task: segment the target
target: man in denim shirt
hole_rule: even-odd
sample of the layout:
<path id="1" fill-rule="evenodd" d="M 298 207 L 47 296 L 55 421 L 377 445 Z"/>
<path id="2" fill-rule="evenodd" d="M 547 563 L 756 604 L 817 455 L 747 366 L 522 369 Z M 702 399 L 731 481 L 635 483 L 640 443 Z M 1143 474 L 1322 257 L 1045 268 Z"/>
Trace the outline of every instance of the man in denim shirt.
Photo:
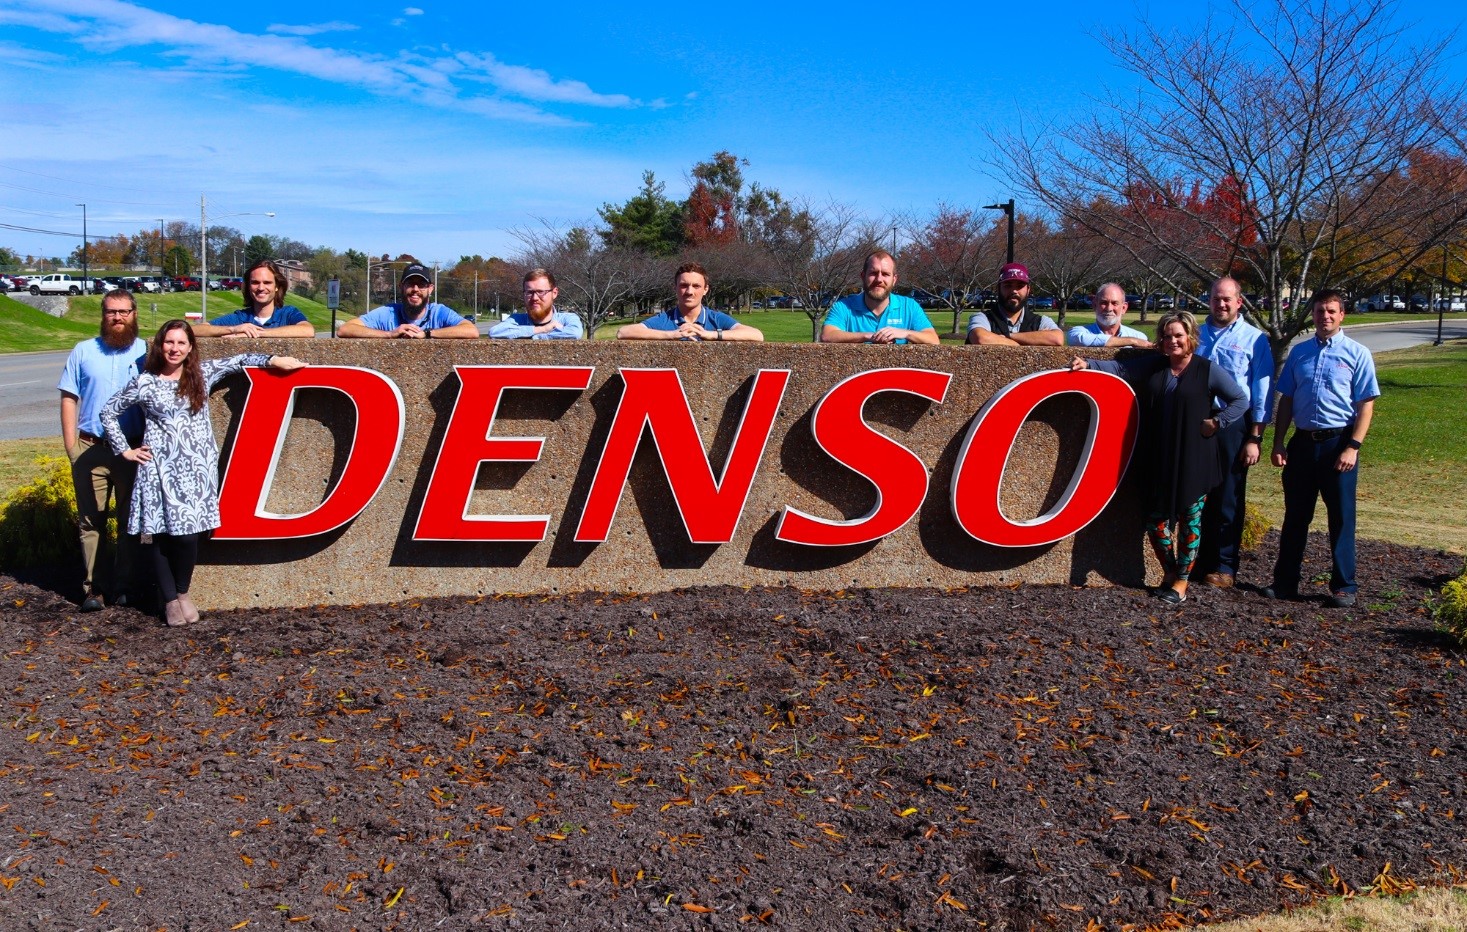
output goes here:
<path id="1" fill-rule="evenodd" d="M 1203 515 L 1198 563 L 1204 583 L 1223 588 L 1232 586 L 1239 567 L 1242 531 L 1245 522 L 1247 473 L 1259 459 L 1263 434 L 1270 418 L 1272 402 L 1273 358 L 1268 336 L 1242 318 L 1242 298 L 1238 283 L 1228 276 L 1215 281 L 1210 292 L 1210 314 L 1200 329 L 1198 354 L 1228 372 L 1243 389 L 1249 401 L 1246 416 L 1218 433 L 1220 453 L 1227 465 L 1221 482 L 1209 493 Z"/>
<path id="2" fill-rule="evenodd" d="M 1314 337 L 1296 344 L 1290 352 L 1277 383 L 1280 396 L 1271 462 L 1283 470 L 1285 515 L 1272 586 L 1263 593 L 1274 598 L 1297 598 L 1302 569 L 1301 564 L 1317 499 L 1323 498 L 1327 512 L 1332 561 L 1328 607 L 1353 607 L 1357 593 L 1355 535 L 1358 454 L 1372 421 L 1374 400 L 1380 395 L 1373 358 L 1367 349 L 1341 332 L 1346 298 L 1336 289 L 1317 291 L 1310 299 L 1316 330 Z M 1297 428 L 1285 447 L 1284 435 L 1292 419 Z"/>

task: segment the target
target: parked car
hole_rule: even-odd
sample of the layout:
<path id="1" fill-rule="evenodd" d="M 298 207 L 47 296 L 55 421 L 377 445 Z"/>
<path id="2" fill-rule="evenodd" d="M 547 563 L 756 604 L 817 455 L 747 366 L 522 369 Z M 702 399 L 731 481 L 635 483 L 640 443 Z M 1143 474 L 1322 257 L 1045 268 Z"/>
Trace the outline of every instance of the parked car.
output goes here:
<path id="1" fill-rule="evenodd" d="M 1356 303 L 1356 310 L 1367 312 L 1390 311 L 1405 311 L 1406 303 L 1400 296 L 1392 294 L 1377 294 L 1359 299 Z"/>
<path id="2" fill-rule="evenodd" d="M 1467 311 L 1467 299 L 1462 296 L 1454 296 L 1439 298 L 1436 302 L 1436 309 L 1445 312 L 1460 312 Z"/>
<path id="3" fill-rule="evenodd" d="M 191 276 L 178 276 L 173 279 L 172 290 L 176 292 L 193 291 L 197 291 L 201 290 L 201 282 L 198 278 Z"/>
<path id="4" fill-rule="evenodd" d="M 104 294 L 117 289 L 117 285 L 103 278 L 92 278 L 90 284 L 89 291 L 94 294 Z"/>
<path id="5" fill-rule="evenodd" d="M 1426 296 L 1419 294 L 1412 294 L 1408 301 L 1408 308 L 1412 311 L 1425 311 L 1431 308 L 1431 302 Z"/>
<path id="6" fill-rule="evenodd" d="M 1055 306 L 1055 299 L 1051 296 L 1039 296 L 1032 299 L 1031 306 L 1038 310 L 1052 310 Z"/>
<path id="7" fill-rule="evenodd" d="M 221 287 L 227 290 L 231 290 L 238 291 L 242 290 L 243 284 L 243 279 L 239 277 L 227 277 L 220 280 Z"/>

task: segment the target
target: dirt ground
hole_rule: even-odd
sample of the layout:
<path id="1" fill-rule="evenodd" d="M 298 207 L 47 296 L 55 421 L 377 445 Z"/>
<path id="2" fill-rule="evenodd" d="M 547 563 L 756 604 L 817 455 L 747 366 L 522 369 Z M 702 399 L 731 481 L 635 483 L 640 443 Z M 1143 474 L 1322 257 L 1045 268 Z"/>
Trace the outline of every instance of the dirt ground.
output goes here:
<path id="1" fill-rule="evenodd" d="M 1253 591 L 1199 589 L 1177 610 L 1135 590 L 1039 587 L 961 591 L 702 589 L 658 595 L 440 600 L 347 609 L 214 613 L 188 629 L 168 629 L 133 609 L 84 616 L 52 588 L 0 577 L 3 709 L 0 748 L 0 928 L 13 929 L 948 929 L 1120 929 L 1268 912 L 1331 892 L 1446 877 L 1467 865 L 1463 810 L 1467 747 L 1462 686 L 1467 660 L 1432 631 L 1423 601 L 1461 568 L 1461 557 L 1362 541 L 1363 598 L 1355 611 L 1267 601 Z M 1273 538 L 1244 565 L 1244 578 L 1259 581 L 1272 561 Z M 1314 540 L 1305 577 L 1327 568 L 1323 542 Z"/>

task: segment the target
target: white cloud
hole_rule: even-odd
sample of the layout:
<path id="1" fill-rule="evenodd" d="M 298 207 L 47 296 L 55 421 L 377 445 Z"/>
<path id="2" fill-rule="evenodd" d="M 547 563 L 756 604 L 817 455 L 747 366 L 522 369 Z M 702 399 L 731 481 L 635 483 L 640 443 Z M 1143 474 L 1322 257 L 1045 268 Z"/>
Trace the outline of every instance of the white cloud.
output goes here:
<path id="1" fill-rule="evenodd" d="M 403 10 L 403 15 L 410 16 L 419 16 L 424 15 L 424 11 L 422 9 L 414 7 L 408 7 Z"/>
<path id="2" fill-rule="evenodd" d="M 461 53 L 455 58 L 467 68 L 463 76 L 471 80 L 483 80 L 514 96 L 536 101 L 574 103 L 600 107 L 627 108 L 642 106 L 642 102 L 623 94 L 604 94 L 596 92 L 583 82 L 569 79 L 555 79 L 545 71 L 522 66 L 505 64 L 489 53 Z"/>
<path id="3" fill-rule="evenodd" d="M 323 23 L 294 25 L 286 24 L 273 24 L 267 27 L 267 32 L 275 34 L 305 37 L 332 32 L 354 31 L 361 28 L 355 24 L 337 21 Z"/>
<path id="4" fill-rule="evenodd" d="M 575 121 L 535 106 L 501 99 L 503 95 L 537 103 L 559 103 L 618 108 L 638 108 L 647 105 L 626 95 L 599 93 L 581 81 L 555 78 L 543 70 L 500 62 L 493 55 L 468 53 L 433 58 L 411 51 L 377 54 L 312 45 L 303 38 L 308 27 L 271 26 L 278 34 L 247 34 L 223 25 L 204 23 L 150 10 L 123 0 L 8 0 L 9 6 L 0 18 L 41 30 L 67 35 L 88 49 L 99 52 L 163 46 L 166 56 L 185 59 L 187 68 L 213 72 L 261 68 L 302 75 L 387 96 L 498 119 L 554 125 L 573 125 Z M 496 90 L 493 94 L 475 93 L 475 88 L 487 84 Z M 404 13 L 421 16 L 420 8 L 407 8 Z"/>

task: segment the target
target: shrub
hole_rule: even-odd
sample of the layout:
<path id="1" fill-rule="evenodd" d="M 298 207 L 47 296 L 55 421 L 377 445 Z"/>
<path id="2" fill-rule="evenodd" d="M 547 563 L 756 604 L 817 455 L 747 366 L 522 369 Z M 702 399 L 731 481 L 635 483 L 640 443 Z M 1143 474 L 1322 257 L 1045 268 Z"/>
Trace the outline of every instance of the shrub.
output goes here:
<path id="1" fill-rule="evenodd" d="M 80 547 L 77 531 L 77 512 L 69 462 L 63 457 L 46 456 L 35 460 L 41 472 L 33 481 L 16 489 L 0 508 L 0 568 L 13 569 L 80 562 Z M 108 538 L 113 536 L 113 524 L 109 521 Z"/>
<path id="2" fill-rule="evenodd" d="M 1260 510 L 1249 504 L 1245 507 L 1245 513 L 1241 541 L 1241 547 L 1243 551 L 1251 551 L 1257 548 L 1272 526 Z"/>
<path id="3" fill-rule="evenodd" d="M 1467 565 L 1462 575 L 1446 584 L 1442 591 L 1441 601 L 1435 606 L 1434 615 L 1437 629 L 1451 637 L 1462 647 L 1467 648 Z"/>

